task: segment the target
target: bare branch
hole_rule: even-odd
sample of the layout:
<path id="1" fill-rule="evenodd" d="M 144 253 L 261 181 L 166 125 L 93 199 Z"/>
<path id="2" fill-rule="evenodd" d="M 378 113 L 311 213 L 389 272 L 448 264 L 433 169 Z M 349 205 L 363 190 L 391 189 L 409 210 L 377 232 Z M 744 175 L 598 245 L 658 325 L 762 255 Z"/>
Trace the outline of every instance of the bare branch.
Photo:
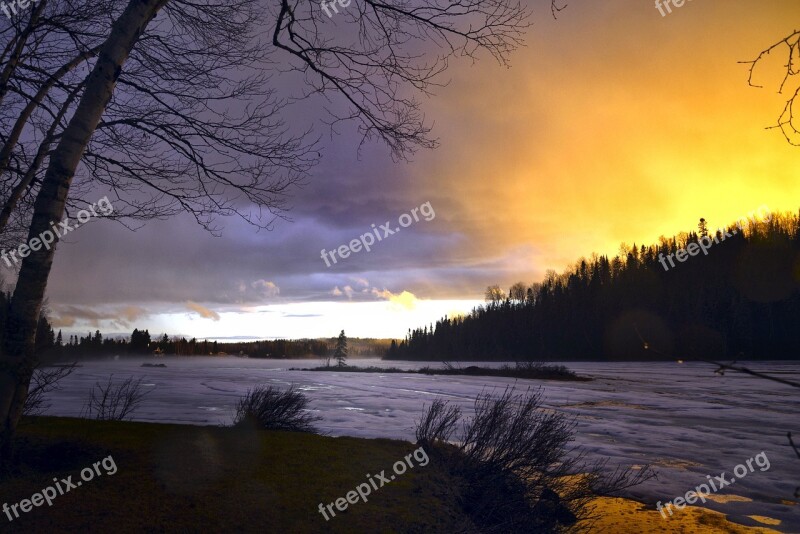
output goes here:
<path id="1" fill-rule="evenodd" d="M 786 56 L 785 71 L 778 87 L 778 93 L 782 95 L 789 81 L 800 73 L 800 30 L 795 30 L 789 35 L 761 52 L 755 60 L 738 62 L 750 65 L 748 72 L 748 83 L 751 87 L 764 88 L 754 82 L 756 68 L 769 56 L 774 52 L 783 49 Z M 796 121 L 794 105 L 799 101 L 800 85 L 791 92 L 790 97 L 780 115 L 776 125 L 768 127 L 767 129 L 779 128 L 788 142 L 795 146 L 800 146 L 800 125 Z"/>
<path id="2" fill-rule="evenodd" d="M 507 65 L 509 54 L 522 44 L 522 36 L 528 25 L 528 11 L 511 0 L 464 0 L 457 2 L 438 0 L 423 2 L 406 1 L 389 3 L 373 0 L 366 0 L 342 16 L 353 25 L 348 37 L 327 36 L 319 27 L 317 19 L 324 16 L 313 3 L 298 5 L 287 0 L 282 0 L 272 38 L 273 45 L 300 61 L 290 65 L 290 69 L 302 74 L 310 87 L 305 96 L 317 93 L 329 98 L 342 98 L 349 108 L 350 114 L 329 110 L 331 127 L 342 121 L 357 121 L 363 142 L 375 137 L 389 147 L 394 157 L 403 158 L 420 148 L 432 148 L 438 143 L 430 137 L 418 101 L 403 95 L 405 87 L 426 95 L 442 83 L 437 80 L 447 67 L 450 59 L 458 56 L 476 59 L 479 49 L 487 52 L 501 64 Z M 426 62 L 415 48 L 415 42 L 437 47 L 442 52 Z"/>
<path id="3" fill-rule="evenodd" d="M 725 370 L 731 370 L 769 380 L 791 386 L 800 388 L 800 383 L 793 381 L 769 375 L 751 370 L 745 367 L 735 365 L 736 361 L 731 364 L 726 364 L 708 360 L 698 360 L 703 362 L 718 366 L 718 369 L 714 372 L 723 375 Z"/>
<path id="4" fill-rule="evenodd" d="M 113 375 L 110 375 L 106 384 L 96 383 L 91 392 L 90 398 L 84 409 L 84 417 L 107 421 L 121 421 L 129 418 L 140 405 L 145 397 L 149 392 L 143 389 L 143 378 L 135 379 L 131 377 L 119 383 L 113 382 Z"/>
<path id="5" fill-rule="evenodd" d="M 23 409 L 23 414 L 27 416 L 41 415 L 50 405 L 46 401 L 46 396 L 49 392 L 60 390 L 59 382 L 64 378 L 72 374 L 78 367 L 76 361 L 71 364 L 48 367 L 41 367 L 35 370 L 32 376 L 31 383 L 25 402 Z"/>

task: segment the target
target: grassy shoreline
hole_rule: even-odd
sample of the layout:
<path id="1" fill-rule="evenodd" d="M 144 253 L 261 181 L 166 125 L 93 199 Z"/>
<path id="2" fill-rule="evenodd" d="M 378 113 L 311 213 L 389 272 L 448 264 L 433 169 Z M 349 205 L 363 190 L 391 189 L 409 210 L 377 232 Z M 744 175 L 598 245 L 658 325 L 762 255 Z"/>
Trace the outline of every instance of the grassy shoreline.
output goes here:
<path id="1" fill-rule="evenodd" d="M 368 532 L 400 526 L 407 532 L 452 531 L 459 517 L 458 506 L 448 488 L 449 477 L 435 464 L 418 467 L 370 495 L 368 503 L 357 503 L 326 522 L 318 510 L 319 503 L 331 503 L 365 481 L 365 474 L 387 470 L 417 447 L 398 440 L 319 436 L 314 434 L 222 427 L 133 422 L 103 422 L 73 418 L 41 417 L 26 419 L 19 430 L 17 448 L 19 470 L 3 483 L 3 501 L 13 505 L 54 484 L 53 478 L 79 480 L 81 470 L 111 455 L 117 467 L 116 474 L 100 476 L 54 499 L 52 506 L 38 506 L 8 524 L 14 530 L 29 532 L 68 531 L 136 532 L 155 531 L 188 532 L 255 532 L 274 531 L 299 532 Z M 3 513 L 0 524 L 9 522 Z"/>
<path id="2" fill-rule="evenodd" d="M 320 436 L 312 434 L 218 427 L 136 422 L 101 422 L 77 418 L 37 417 L 23 419 L 17 449 L 21 461 L 18 473 L 2 481 L 3 501 L 14 505 L 53 484 L 53 478 L 79 480 L 81 470 L 106 457 L 113 456 L 117 471 L 112 475 L 99 476 L 54 499 L 52 506 L 39 506 L 8 523 L 4 513 L 0 520 L 11 531 L 36 532 L 198 532 L 221 531 L 252 532 L 276 531 L 297 532 L 453 532 L 464 518 L 451 487 L 453 480 L 433 459 L 427 466 L 417 466 L 370 495 L 368 502 L 358 502 L 327 522 L 318 511 L 319 503 L 331 503 L 365 481 L 365 474 L 391 469 L 392 464 L 411 452 L 417 446 L 399 440 Z M 621 533 L 662 533 L 665 524 L 653 507 L 625 499 L 598 498 L 599 524 Z M 768 528 L 752 528 L 730 523 L 722 513 L 691 507 L 670 525 L 688 532 L 775 533 Z"/>

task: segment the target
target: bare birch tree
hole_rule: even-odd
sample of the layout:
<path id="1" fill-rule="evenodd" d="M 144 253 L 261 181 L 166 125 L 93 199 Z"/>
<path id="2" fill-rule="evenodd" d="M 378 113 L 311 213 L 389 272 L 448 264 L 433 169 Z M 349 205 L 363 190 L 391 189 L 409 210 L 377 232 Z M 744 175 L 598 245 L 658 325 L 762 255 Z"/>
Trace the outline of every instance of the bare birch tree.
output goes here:
<path id="1" fill-rule="evenodd" d="M 219 216 L 237 216 L 262 229 L 285 213 L 287 196 L 317 160 L 313 136 L 286 125 L 281 111 L 298 99 L 319 95 L 331 101 L 329 124 L 356 121 L 364 140 L 378 139 L 398 158 L 436 145 L 413 93 L 430 94 L 452 58 L 487 52 L 502 64 L 520 43 L 527 24 L 528 11 L 513 0 L 405 1 L 395 3 L 367 0 L 354 3 L 344 15 L 348 26 L 332 25 L 315 2 L 248 0 L 224 2 L 176 0 L 131 0 L 125 7 L 111 1 L 41 0 L 34 9 L 0 31 L 11 40 L 0 52 L 0 100 L 16 94 L 16 106 L 0 108 L 0 191 L 3 200 L 0 228 L 4 237 L 23 229 L 29 240 L 40 235 L 98 188 L 112 194 L 115 218 L 141 220 L 186 212 L 207 230 L 217 233 Z M 10 461 L 12 441 L 35 364 L 33 344 L 55 248 L 34 250 L 23 260 L 12 299 L 0 361 L 0 445 L 5 466 Z M 305 81 L 306 92 L 292 100 L 278 98 L 273 76 L 295 75 Z"/>

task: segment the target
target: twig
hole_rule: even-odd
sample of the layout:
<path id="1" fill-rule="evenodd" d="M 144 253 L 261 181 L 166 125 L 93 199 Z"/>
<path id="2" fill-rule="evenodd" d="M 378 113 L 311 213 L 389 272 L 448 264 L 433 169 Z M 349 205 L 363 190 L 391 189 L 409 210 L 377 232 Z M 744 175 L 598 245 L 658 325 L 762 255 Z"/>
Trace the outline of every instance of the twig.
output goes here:
<path id="1" fill-rule="evenodd" d="M 787 435 L 788 439 L 798 458 L 799 460 L 800 458 L 800 450 L 797 445 L 793 441 L 791 432 L 788 432 Z"/>
<path id="2" fill-rule="evenodd" d="M 724 374 L 725 369 L 731 370 L 773 381 L 800 388 L 800 383 L 754 371 L 745 367 L 733 365 L 737 362 L 730 364 L 726 364 L 709 360 L 697 360 L 706 363 L 718 366 L 714 373 Z M 637 335 L 642 342 L 643 348 L 661 356 L 668 358 L 672 357 L 651 347 L 649 343 L 642 337 L 637 327 L 634 326 Z"/>
<path id="3" fill-rule="evenodd" d="M 787 436 L 790 444 L 799 459 L 800 459 L 800 450 L 797 445 L 793 441 L 791 432 L 787 432 Z M 800 487 L 797 487 L 795 491 L 794 497 L 796 498 L 800 498 Z"/>
<path id="4" fill-rule="evenodd" d="M 715 372 L 723 375 L 725 369 L 731 370 L 747 374 L 761 378 L 770 380 L 792 386 L 800 388 L 800 383 L 754 371 L 745 367 L 740 366 L 736 366 L 733 364 L 728 364 L 707 360 L 698 360 L 703 362 L 718 366 L 718 368 Z"/>

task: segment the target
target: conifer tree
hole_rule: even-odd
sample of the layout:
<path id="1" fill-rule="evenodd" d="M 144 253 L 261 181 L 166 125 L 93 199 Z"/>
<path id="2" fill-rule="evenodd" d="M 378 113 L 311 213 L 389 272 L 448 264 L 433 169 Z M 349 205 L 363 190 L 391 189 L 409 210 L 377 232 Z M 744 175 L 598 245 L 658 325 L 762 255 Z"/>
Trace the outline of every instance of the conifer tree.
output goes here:
<path id="1" fill-rule="evenodd" d="M 348 353 L 347 339 L 344 330 L 342 330 L 338 338 L 334 353 L 334 357 L 339 367 L 345 367 Z"/>

